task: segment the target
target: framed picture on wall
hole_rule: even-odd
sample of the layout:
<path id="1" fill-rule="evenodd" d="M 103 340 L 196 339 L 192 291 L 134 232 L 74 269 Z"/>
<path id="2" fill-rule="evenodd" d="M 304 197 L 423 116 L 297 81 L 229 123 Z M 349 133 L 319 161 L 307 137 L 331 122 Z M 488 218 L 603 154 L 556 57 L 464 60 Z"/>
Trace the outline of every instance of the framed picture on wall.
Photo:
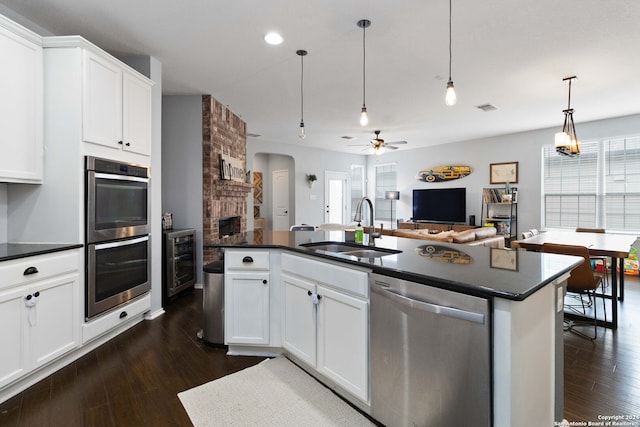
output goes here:
<path id="1" fill-rule="evenodd" d="M 504 184 L 508 182 L 512 184 L 518 183 L 518 162 L 506 162 L 504 163 L 494 163 L 490 164 L 490 184 Z"/>

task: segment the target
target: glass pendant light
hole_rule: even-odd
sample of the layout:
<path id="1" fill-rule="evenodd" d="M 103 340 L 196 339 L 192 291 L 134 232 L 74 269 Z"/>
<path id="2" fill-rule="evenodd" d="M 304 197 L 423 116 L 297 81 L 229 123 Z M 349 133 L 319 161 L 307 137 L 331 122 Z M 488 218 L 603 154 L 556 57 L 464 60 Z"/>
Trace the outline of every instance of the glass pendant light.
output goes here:
<path id="1" fill-rule="evenodd" d="M 297 50 L 296 53 L 300 57 L 301 61 L 301 72 L 300 89 L 301 103 L 300 101 L 301 111 L 301 118 L 299 128 L 299 132 L 298 137 L 301 139 L 305 139 L 306 137 L 304 121 L 303 115 L 304 107 L 303 83 L 304 73 L 304 69 L 303 60 L 304 56 L 306 56 L 308 52 L 305 50 Z"/>
<path id="2" fill-rule="evenodd" d="M 456 105 L 457 99 L 454 86 L 451 75 L 452 61 L 452 38 L 451 34 L 452 20 L 452 0 L 449 0 L 449 77 L 446 89 L 445 100 L 445 105 L 450 106 Z"/>
<path id="3" fill-rule="evenodd" d="M 366 75 L 365 71 L 366 67 L 366 50 L 365 37 L 366 29 L 371 25 L 371 21 L 364 19 L 357 22 L 358 27 L 363 29 L 363 103 L 361 111 L 360 120 L 360 125 L 364 127 L 368 125 L 369 121 L 367 113 L 366 105 L 365 100 L 365 89 Z"/>
<path id="4" fill-rule="evenodd" d="M 573 118 L 573 114 L 574 110 L 572 109 L 570 104 L 571 100 L 571 81 L 578 78 L 575 76 L 563 78 L 563 81 L 569 81 L 568 99 L 568 107 L 563 112 L 565 116 L 562 131 L 555 134 L 555 147 L 557 153 L 571 157 L 576 156 L 580 154 L 580 148 L 579 141 L 576 134 L 574 121 Z"/>

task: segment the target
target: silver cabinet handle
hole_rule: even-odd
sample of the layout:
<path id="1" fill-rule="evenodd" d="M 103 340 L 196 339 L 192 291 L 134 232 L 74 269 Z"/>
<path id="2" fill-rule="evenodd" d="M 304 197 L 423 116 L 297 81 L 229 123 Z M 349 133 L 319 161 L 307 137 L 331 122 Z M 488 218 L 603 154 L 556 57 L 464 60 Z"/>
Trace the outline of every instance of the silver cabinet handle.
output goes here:
<path id="1" fill-rule="evenodd" d="M 446 316 L 481 324 L 484 324 L 484 314 L 477 313 L 439 305 L 427 302 L 421 301 L 406 297 L 388 289 L 380 289 L 383 294 L 390 299 L 403 305 L 440 315 Z"/>

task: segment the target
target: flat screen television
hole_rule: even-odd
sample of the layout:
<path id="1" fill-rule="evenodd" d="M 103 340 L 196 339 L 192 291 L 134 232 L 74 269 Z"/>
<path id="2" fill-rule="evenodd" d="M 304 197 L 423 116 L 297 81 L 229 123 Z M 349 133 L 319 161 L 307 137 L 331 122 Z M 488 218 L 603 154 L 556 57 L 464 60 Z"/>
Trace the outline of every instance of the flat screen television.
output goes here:
<path id="1" fill-rule="evenodd" d="M 433 222 L 454 223 L 465 223 L 466 219 L 466 188 L 444 188 L 440 189 L 413 189 L 413 221 Z"/>

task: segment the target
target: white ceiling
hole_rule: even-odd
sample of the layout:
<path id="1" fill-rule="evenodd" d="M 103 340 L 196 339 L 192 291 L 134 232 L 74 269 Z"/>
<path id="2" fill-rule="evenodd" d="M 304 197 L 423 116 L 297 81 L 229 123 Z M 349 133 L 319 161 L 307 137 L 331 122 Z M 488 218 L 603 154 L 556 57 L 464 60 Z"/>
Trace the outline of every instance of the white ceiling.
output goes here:
<path id="1" fill-rule="evenodd" d="M 454 108 L 443 105 L 448 72 L 448 0 L 178 0 L 0 0 L 4 5 L 55 35 L 81 35 L 114 55 L 152 55 L 163 64 L 163 93 L 168 94 L 211 94 L 246 121 L 248 132 L 262 135 L 256 139 L 363 154 L 363 147 L 347 147 L 351 144 L 366 144 L 378 128 L 384 140 L 409 140 L 400 150 L 548 127 L 561 127 L 568 88 L 562 77 L 578 75 L 572 86 L 572 105 L 579 137 L 579 122 L 640 113 L 640 0 L 453 0 L 453 77 L 459 101 Z M 373 22 L 366 32 L 366 103 L 371 123 L 364 129 L 358 123 L 362 99 L 362 31 L 355 23 L 364 18 Z M 304 85 L 306 140 L 297 139 L 300 116 L 300 59 L 294 52 L 306 49 Z M 271 29 L 281 33 L 285 42 L 278 46 L 267 45 L 262 38 Z M 499 109 L 486 113 L 474 107 L 491 103 Z M 340 138 L 346 135 L 358 138 L 350 142 Z"/>

